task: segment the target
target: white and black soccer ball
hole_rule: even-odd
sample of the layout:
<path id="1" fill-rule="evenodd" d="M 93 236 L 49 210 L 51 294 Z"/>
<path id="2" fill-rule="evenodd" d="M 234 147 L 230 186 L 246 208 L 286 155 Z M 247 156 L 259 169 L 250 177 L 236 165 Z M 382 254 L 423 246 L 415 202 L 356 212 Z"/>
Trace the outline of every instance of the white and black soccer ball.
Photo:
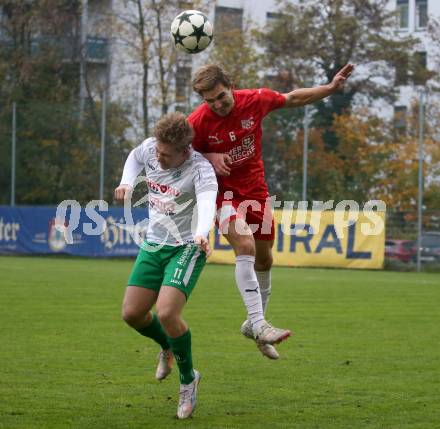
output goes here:
<path id="1" fill-rule="evenodd" d="M 209 46 L 213 38 L 213 28 L 207 17 L 202 12 L 195 10 L 188 10 L 181 13 L 175 17 L 171 25 L 171 32 L 176 48 L 187 53 L 193 54 L 201 52 Z"/>

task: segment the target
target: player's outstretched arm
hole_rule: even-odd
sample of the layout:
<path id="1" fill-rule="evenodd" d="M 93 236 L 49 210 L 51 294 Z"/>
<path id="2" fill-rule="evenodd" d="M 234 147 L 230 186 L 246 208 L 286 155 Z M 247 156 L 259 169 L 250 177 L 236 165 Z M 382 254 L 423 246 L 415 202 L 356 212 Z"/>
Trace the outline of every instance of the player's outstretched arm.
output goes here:
<path id="1" fill-rule="evenodd" d="M 353 72 L 354 68 L 354 64 L 347 64 L 334 76 L 333 81 L 328 84 L 311 88 L 305 88 L 297 89 L 285 94 L 286 102 L 283 107 L 296 107 L 310 104 L 329 96 L 342 88 L 344 84 Z"/>

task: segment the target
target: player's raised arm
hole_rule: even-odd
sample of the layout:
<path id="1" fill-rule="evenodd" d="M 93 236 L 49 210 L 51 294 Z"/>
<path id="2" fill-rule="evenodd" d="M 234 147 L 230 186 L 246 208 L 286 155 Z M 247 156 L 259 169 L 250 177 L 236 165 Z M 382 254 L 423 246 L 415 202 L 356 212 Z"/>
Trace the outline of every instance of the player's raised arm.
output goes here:
<path id="1" fill-rule="evenodd" d="M 283 107 L 296 107 L 306 105 L 322 99 L 331 95 L 340 89 L 341 89 L 345 82 L 350 76 L 354 69 L 354 64 L 347 64 L 337 73 L 329 84 L 310 88 L 305 88 L 297 89 L 285 94 L 286 102 Z"/>
<path id="2" fill-rule="evenodd" d="M 114 196 L 115 200 L 119 201 L 123 201 L 133 189 L 133 185 L 137 177 L 142 170 L 144 164 L 142 161 L 142 144 L 131 151 L 125 163 L 121 180 L 120 185 L 116 188 L 114 192 Z"/>

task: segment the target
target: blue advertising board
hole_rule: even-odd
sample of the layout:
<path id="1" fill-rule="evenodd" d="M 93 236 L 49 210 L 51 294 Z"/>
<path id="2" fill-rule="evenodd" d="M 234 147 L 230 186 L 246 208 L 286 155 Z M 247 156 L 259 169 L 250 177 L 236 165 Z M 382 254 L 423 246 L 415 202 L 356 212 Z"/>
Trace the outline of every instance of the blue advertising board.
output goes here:
<path id="1" fill-rule="evenodd" d="M 105 257 L 136 256 L 139 249 L 128 230 L 120 226 L 125 224 L 123 208 L 108 208 L 108 210 L 100 210 L 96 208 L 92 211 L 78 206 L 78 212 L 79 216 L 76 223 L 71 232 L 71 242 L 67 243 L 63 231 L 56 227 L 56 217 L 57 207 L 39 206 L 22 206 L 16 207 L 0 206 L 0 254 L 66 254 L 80 256 Z M 147 210 L 140 208 L 132 208 L 131 213 L 135 224 L 147 218 Z M 71 222 L 73 217 L 68 211 L 66 218 Z"/>

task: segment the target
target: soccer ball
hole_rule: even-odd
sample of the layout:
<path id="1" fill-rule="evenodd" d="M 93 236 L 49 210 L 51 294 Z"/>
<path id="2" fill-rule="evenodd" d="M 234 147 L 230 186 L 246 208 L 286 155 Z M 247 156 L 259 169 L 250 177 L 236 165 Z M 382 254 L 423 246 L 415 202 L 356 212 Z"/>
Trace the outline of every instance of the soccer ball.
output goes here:
<path id="1" fill-rule="evenodd" d="M 213 38 L 213 27 L 206 17 L 202 12 L 195 10 L 188 10 L 181 13 L 175 17 L 171 25 L 171 34 L 173 38 L 175 46 L 180 50 L 192 54 L 199 53 L 208 47 Z"/>

